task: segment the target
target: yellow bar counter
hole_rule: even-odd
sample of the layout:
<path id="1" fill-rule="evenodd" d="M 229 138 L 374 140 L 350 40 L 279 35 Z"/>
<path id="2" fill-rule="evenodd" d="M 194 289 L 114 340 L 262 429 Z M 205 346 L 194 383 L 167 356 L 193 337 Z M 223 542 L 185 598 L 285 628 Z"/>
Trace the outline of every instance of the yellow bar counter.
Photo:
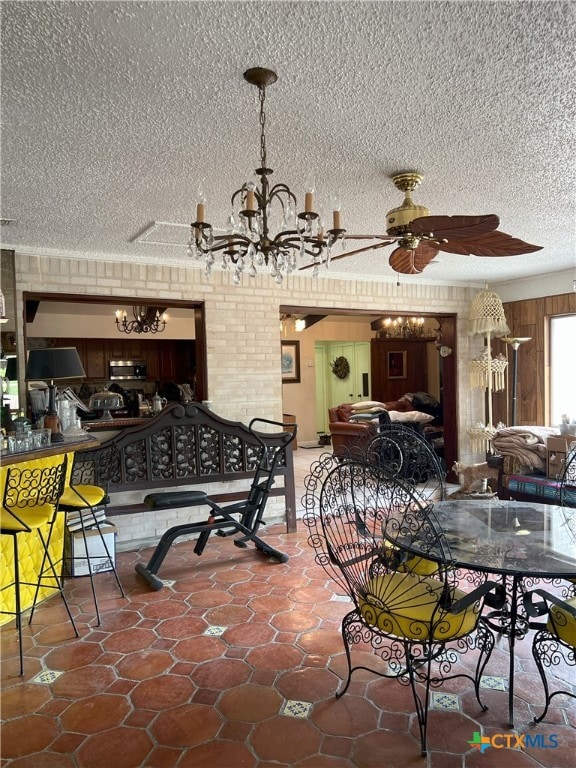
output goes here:
<path id="1" fill-rule="evenodd" d="M 95 447 L 99 444 L 98 440 L 90 437 L 86 439 L 69 439 L 40 449 L 18 453 L 3 453 L 0 462 L 0 499 L 4 500 L 4 495 L 8 468 L 15 464 L 33 467 L 48 467 L 60 463 L 64 454 L 68 457 L 67 474 L 67 485 L 70 480 L 75 452 Z M 23 611 L 33 606 L 35 587 L 21 582 L 36 582 L 42 561 L 43 551 L 39 542 L 37 531 L 19 533 L 19 568 L 21 584 L 21 607 Z M 14 579 L 14 557 L 12 536 L 4 535 L 0 537 L 0 611 L 8 611 L 13 613 L 0 613 L 0 625 L 14 620 L 15 600 L 13 585 Z M 49 549 L 53 562 L 62 566 L 65 520 L 65 513 L 58 512 L 55 521 Z M 56 594 L 53 588 L 46 586 L 40 590 L 39 601 Z M 41 529 L 43 536 L 48 537 L 48 524 Z M 49 579 L 44 580 L 49 584 Z"/>

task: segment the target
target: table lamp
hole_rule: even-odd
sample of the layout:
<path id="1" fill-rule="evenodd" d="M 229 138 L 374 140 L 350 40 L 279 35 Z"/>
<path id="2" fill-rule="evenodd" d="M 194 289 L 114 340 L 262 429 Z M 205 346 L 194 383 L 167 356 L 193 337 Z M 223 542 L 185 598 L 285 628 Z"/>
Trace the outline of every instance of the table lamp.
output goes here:
<path id="1" fill-rule="evenodd" d="M 4 376 L 10 381 L 16 381 L 18 377 L 17 364 L 17 357 L 7 357 L 7 363 L 6 370 Z"/>
<path id="2" fill-rule="evenodd" d="M 56 388 L 54 384 L 54 380 L 65 380 L 75 378 L 82 378 L 86 375 L 75 347 L 64 347 L 60 348 L 45 348 L 29 350 L 25 376 L 26 381 L 49 381 L 49 398 L 47 412 L 44 421 L 45 427 L 51 429 L 51 442 L 62 442 L 64 438 L 60 430 L 60 424 L 56 409 Z"/>

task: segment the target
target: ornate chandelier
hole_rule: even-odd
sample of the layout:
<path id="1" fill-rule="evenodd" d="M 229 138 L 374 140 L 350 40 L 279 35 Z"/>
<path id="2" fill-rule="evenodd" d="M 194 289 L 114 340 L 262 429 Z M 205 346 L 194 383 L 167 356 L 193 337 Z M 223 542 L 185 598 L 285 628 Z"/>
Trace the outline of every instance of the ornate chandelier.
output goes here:
<path id="1" fill-rule="evenodd" d="M 132 308 L 134 319 L 128 320 L 126 310 L 117 310 L 115 320 L 118 331 L 128 334 L 133 333 L 150 333 L 154 334 L 164 332 L 167 322 L 166 315 L 156 308 L 145 306 L 135 306 Z"/>
<path id="2" fill-rule="evenodd" d="M 260 107 L 260 167 L 255 170 L 258 182 L 245 182 L 231 197 L 232 208 L 225 234 L 215 236 L 213 226 L 206 221 L 206 199 L 203 187 L 199 186 L 196 204 L 196 220 L 192 223 L 187 252 L 189 256 L 205 260 L 205 274 L 210 276 L 216 253 L 221 252 L 221 267 L 233 272 L 232 282 L 238 285 L 245 270 L 250 277 L 255 277 L 259 267 L 267 267 L 276 284 L 281 284 L 284 277 L 296 269 L 299 258 L 311 257 L 315 266 L 312 274 L 317 275 L 319 264 L 329 264 L 334 243 L 343 237 L 345 231 L 341 226 L 339 202 L 334 203 L 332 229 L 325 231 L 321 215 L 313 210 L 314 182 L 312 176 L 308 177 L 305 199 L 304 211 L 297 212 L 297 199 L 285 183 L 270 184 L 269 178 L 273 172 L 267 165 L 265 129 L 266 125 L 265 104 L 266 87 L 276 82 L 277 74 L 266 68 L 250 68 L 243 75 L 247 82 L 258 87 Z M 276 235 L 270 230 L 275 210 L 281 218 Z"/>
<path id="3" fill-rule="evenodd" d="M 386 317 L 383 322 L 383 327 L 377 333 L 377 338 L 420 338 L 424 336 L 424 327 L 425 321 L 424 317 L 407 317 L 399 316 L 396 318 Z"/>

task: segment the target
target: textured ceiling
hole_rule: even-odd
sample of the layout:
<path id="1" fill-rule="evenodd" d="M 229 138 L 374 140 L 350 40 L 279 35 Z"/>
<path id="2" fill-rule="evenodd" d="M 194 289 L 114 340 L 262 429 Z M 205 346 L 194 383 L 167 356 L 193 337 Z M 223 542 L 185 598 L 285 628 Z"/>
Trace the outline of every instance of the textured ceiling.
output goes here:
<path id="1" fill-rule="evenodd" d="M 2 244 L 22 251 L 87 253 L 106 258 L 130 257 L 160 263 L 185 263 L 186 227 L 192 219 L 198 180 L 206 178 L 209 220 L 222 227 L 229 212 L 229 198 L 259 163 L 258 93 L 241 78 L 248 66 L 275 68 L 280 78 L 267 92 L 267 150 L 275 181 L 285 181 L 302 200 L 308 170 L 315 170 L 317 197 L 328 209 L 331 194 L 341 195 L 344 225 L 350 233 L 384 233 L 385 213 L 402 201 L 389 176 L 401 170 L 419 169 L 426 178 L 413 197 L 435 214 L 499 214 L 503 231 L 545 248 L 537 253 L 503 259 L 443 254 L 420 276 L 402 278 L 406 281 L 441 282 L 499 281 L 576 267 L 575 204 L 576 4 L 569 2 L 9 2 L 0 3 L 2 46 L 2 217 L 17 221 L 1 228 Z M 332 273 L 394 278 L 387 262 L 392 246 L 333 263 Z M 143 235 L 134 240 L 152 222 L 166 222 Z"/>

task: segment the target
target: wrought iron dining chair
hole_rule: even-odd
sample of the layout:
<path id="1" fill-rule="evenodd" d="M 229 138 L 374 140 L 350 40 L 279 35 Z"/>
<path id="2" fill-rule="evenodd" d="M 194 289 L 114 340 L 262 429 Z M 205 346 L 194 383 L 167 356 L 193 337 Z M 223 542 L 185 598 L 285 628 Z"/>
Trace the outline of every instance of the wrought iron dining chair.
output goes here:
<path id="1" fill-rule="evenodd" d="M 572 442 L 569 447 L 563 467 L 558 480 L 557 497 L 558 505 L 564 508 L 569 508 L 563 511 L 564 520 L 562 524 L 566 529 L 572 541 L 576 543 L 576 515 L 567 514 L 569 509 L 576 508 L 576 442 Z M 576 577 L 568 580 L 570 585 L 564 592 L 565 597 L 576 596 Z"/>
<path id="2" fill-rule="evenodd" d="M 566 458 L 559 477 L 558 490 L 558 504 L 561 506 L 576 508 L 576 442 L 571 444 L 567 453 Z"/>
<path id="3" fill-rule="evenodd" d="M 446 499 L 446 474 L 440 459 L 423 435 L 399 423 L 391 422 L 381 425 L 379 434 L 370 440 L 365 449 L 365 456 L 370 462 L 381 464 L 386 470 L 404 483 L 415 489 L 422 498 L 434 501 Z"/>
<path id="4" fill-rule="evenodd" d="M 446 489 L 445 474 L 439 458 L 423 435 L 399 423 L 388 422 L 381 426 L 381 432 L 366 445 L 366 461 L 383 466 L 385 470 L 410 488 L 425 504 L 446 499 L 447 494 Z M 409 557 L 403 567 L 415 569 L 430 576 L 438 570 L 438 562 L 421 557 Z"/>
<path id="5" fill-rule="evenodd" d="M 567 682 L 563 683 L 558 679 L 559 687 L 551 692 L 546 670 L 563 663 L 570 667 L 576 667 L 576 596 L 564 599 L 543 589 L 536 589 L 527 593 L 524 597 L 525 610 L 529 617 L 547 616 L 546 624 L 531 623 L 531 627 L 536 629 L 532 643 L 532 651 L 543 685 L 545 696 L 544 711 L 533 720 L 540 723 L 546 716 L 551 700 L 558 695 L 565 695 L 576 699 L 576 686 Z"/>
<path id="6" fill-rule="evenodd" d="M 480 699 L 480 680 L 495 643 L 493 634 L 481 619 L 484 598 L 494 585 L 485 578 L 468 593 L 460 586 L 451 563 L 448 543 L 434 516 L 432 502 L 428 502 L 380 466 L 351 458 L 329 470 L 326 465 L 317 469 L 316 476 L 324 475 L 320 491 L 316 488 L 308 494 L 303 523 L 309 528 L 308 542 L 316 552 L 315 559 L 353 601 L 353 608 L 343 619 L 342 634 L 348 667 L 347 679 L 335 696 L 340 697 L 347 691 L 354 671 L 363 669 L 410 686 L 418 719 L 422 755 L 427 754 L 427 726 L 431 690 L 454 678 L 467 678 L 472 684 L 479 704 L 483 710 L 487 708 Z M 406 565 L 414 553 L 437 561 L 440 567 L 432 577 Z M 370 668 L 354 661 L 354 651 L 367 642 L 380 661 Z M 473 672 L 461 664 L 461 655 L 472 650 L 478 651 Z"/>

